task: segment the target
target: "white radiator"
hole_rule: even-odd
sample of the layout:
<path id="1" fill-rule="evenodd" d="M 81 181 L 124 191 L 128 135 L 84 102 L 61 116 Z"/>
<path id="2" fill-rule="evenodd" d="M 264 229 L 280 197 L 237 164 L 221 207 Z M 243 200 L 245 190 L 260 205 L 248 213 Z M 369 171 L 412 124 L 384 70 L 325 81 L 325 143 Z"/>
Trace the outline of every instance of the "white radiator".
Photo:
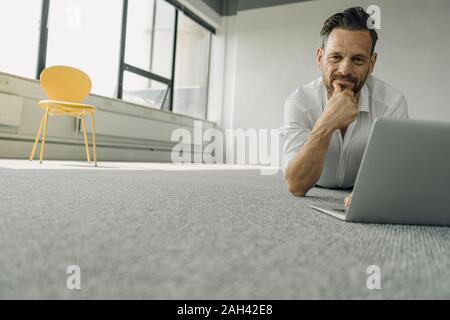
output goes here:
<path id="1" fill-rule="evenodd" d="M 0 125 L 18 127 L 20 124 L 22 114 L 23 102 L 23 98 L 17 96 L 6 94 L 0 93 Z"/>

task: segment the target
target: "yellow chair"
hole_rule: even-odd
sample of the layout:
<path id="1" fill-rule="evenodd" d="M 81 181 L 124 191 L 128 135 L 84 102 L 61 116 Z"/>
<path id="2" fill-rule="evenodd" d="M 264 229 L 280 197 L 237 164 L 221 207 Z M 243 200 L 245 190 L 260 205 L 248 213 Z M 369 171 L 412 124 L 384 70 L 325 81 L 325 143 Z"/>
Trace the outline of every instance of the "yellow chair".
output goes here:
<path id="1" fill-rule="evenodd" d="M 88 163 L 90 163 L 90 156 L 89 147 L 85 124 L 85 115 L 90 115 L 92 120 L 92 132 L 94 159 L 95 165 L 97 167 L 96 146 L 95 121 L 94 114 L 96 110 L 94 106 L 80 103 L 89 95 L 92 85 L 91 80 L 87 74 L 82 71 L 72 67 L 62 66 L 54 66 L 43 70 L 40 76 L 40 83 L 45 93 L 50 100 L 41 100 L 38 104 L 45 112 L 42 118 L 29 160 L 32 161 L 34 157 L 39 138 L 43 129 L 42 141 L 40 155 L 40 163 L 42 163 L 44 153 L 47 130 L 48 116 L 68 115 L 76 118 L 80 117 L 84 133 L 85 146 Z"/>

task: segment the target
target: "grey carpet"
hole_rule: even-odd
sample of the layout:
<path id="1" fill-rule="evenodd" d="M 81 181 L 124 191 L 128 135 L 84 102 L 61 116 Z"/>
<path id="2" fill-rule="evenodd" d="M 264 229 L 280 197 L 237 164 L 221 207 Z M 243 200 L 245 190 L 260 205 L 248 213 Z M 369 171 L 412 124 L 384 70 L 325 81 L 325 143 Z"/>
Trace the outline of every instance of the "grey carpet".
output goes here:
<path id="1" fill-rule="evenodd" d="M 417 226 L 352 224 L 341 222 L 308 208 L 305 201 L 317 203 L 340 203 L 348 192 L 313 189 L 308 200 L 296 198 L 288 193 L 281 176 L 261 176 L 258 171 L 196 171 L 174 172 L 151 171 L 21 170 L 0 169 L 0 298 L 7 299 L 82 299 L 335 299 L 359 299 L 450 298 L 450 228 Z M 66 287 L 66 267 L 73 264 L 81 267 L 81 290 L 70 291 Z M 367 290 L 368 265 L 378 265 L 381 269 L 381 290 Z"/>

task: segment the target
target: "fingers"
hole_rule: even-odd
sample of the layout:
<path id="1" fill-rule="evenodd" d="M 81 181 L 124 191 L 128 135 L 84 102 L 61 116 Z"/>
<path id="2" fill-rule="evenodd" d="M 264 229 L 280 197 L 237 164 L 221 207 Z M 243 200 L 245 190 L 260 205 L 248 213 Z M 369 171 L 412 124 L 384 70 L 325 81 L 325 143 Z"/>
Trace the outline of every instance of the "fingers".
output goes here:
<path id="1" fill-rule="evenodd" d="M 350 195 L 345 198 L 344 203 L 344 207 L 347 208 L 348 208 L 351 202 L 352 198 L 352 192 Z"/>
<path id="2" fill-rule="evenodd" d="M 345 88 L 345 90 L 344 88 L 342 92 L 352 97 L 356 96 L 355 95 L 354 92 L 350 86 L 348 87 Z"/>
<path id="3" fill-rule="evenodd" d="M 335 92 L 342 92 L 342 87 L 335 81 L 333 81 L 332 84 L 335 90 Z"/>
<path id="4" fill-rule="evenodd" d="M 346 88 L 346 89 L 342 91 L 342 94 L 346 95 L 347 97 L 351 99 L 352 102 L 356 103 L 357 101 L 357 99 L 355 95 L 353 90 L 350 88 Z"/>
<path id="5" fill-rule="evenodd" d="M 332 84 L 335 90 L 334 92 L 336 93 L 343 92 L 353 97 L 354 95 L 354 93 L 351 87 L 346 87 L 344 90 L 341 85 L 335 81 L 333 81 Z"/>

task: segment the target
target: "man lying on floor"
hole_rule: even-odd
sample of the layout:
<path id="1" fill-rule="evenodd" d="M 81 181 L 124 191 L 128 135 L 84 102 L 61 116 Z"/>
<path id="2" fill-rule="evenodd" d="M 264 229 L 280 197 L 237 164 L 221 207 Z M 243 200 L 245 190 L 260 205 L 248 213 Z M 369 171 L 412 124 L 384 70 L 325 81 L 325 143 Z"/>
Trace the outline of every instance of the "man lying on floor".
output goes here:
<path id="1" fill-rule="evenodd" d="M 353 7 L 332 16 L 325 21 L 321 34 L 323 38 L 322 46 L 317 49 L 316 61 L 323 74 L 320 78 L 299 88 L 289 96 L 285 103 L 284 124 L 282 128 L 283 148 L 282 169 L 290 192 L 296 196 L 303 197 L 315 185 L 328 188 L 353 188 L 372 125 L 377 117 L 408 118 L 407 103 L 402 94 L 392 87 L 371 75 L 377 60 L 377 55 L 374 50 L 378 37 L 376 30 L 370 28 L 371 17 L 360 7 Z M 346 208 L 350 203 L 351 195 L 344 200 Z"/>

